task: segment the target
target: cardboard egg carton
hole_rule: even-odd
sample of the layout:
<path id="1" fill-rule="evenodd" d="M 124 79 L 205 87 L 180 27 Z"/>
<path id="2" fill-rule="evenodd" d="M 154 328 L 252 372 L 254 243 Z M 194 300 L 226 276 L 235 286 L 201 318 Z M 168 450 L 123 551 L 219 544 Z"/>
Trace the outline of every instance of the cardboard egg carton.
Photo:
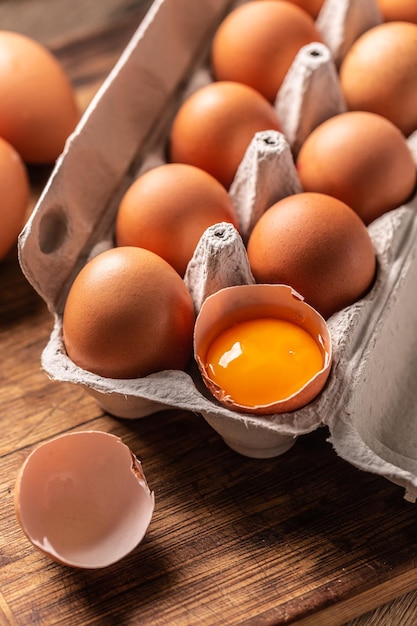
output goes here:
<path id="1" fill-rule="evenodd" d="M 383 216 L 368 226 L 377 256 L 378 270 L 375 284 L 365 297 L 328 319 L 333 345 L 333 366 L 326 388 L 310 405 L 291 413 L 267 416 L 243 415 L 220 406 L 204 387 L 194 362 L 187 371 L 164 371 L 136 380 L 106 379 L 80 369 L 67 357 L 62 339 L 62 314 L 68 289 L 82 266 L 99 252 L 113 246 L 113 227 L 119 201 L 129 184 L 144 170 L 164 162 L 166 141 L 175 110 L 188 94 L 211 79 L 208 63 L 209 44 L 219 22 L 236 3 L 225 0 L 156 0 L 65 146 L 40 199 L 19 240 L 19 257 L 23 272 L 48 305 L 56 323 L 42 355 L 42 366 L 51 379 L 82 385 L 106 411 L 120 418 L 139 418 L 167 408 L 184 409 L 201 414 L 231 448 L 247 456 L 261 458 L 277 456 L 292 446 L 297 437 L 327 424 L 333 445 L 340 456 L 359 468 L 382 475 L 405 488 L 405 498 L 414 502 L 417 495 L 417 470 L 414 372 L 417 368 L 417 294 L 416 200 Z M 276 200 L 301 190 L 292 156 L 313 127 L 345 109 L 337 81 L 337 66 L 355 37 L 381 20 L 374 0 L 326 0 L 317 21 L 325 42 L 303 47 L 290 69 L 275 104 L 285 133 L 258 133 L 250 145 L 229 191 L 236 205 L 243 239 L 230 224 L 214 224 L 202 237 L 184 277 L 197 311 L 206 297 L 222 287 L 253 282 L 243 241 L 262 212 Z M 408 142 L 417 162 L 417 140 L 413 135 Z"/>

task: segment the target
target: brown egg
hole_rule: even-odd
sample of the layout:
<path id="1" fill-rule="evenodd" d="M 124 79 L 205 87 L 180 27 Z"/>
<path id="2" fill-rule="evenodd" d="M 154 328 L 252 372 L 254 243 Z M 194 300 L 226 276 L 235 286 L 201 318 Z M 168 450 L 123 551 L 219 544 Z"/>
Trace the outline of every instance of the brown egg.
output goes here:
<path id="1" fill-rule="evenodd" d="M 134 245 L 151 250 L 166 260 L 183 276 L 197 244 L 202 234 L 208 227 L 221 222 L 231 222 L 237 229 L 237 219 L 233 203 L 224 186 L 212 176 L 200 168 L 185 164 L 172 164 L 160 165 L 143 174 L 133 182 L 123 197 L 119 206 L 115 229 L 117 246 Z"/>
<path id="2" fill-rule="evenodd" d="M 234 9 L 221 23 L 213 39 L 211 56 L 213 73 L 216 80 L 236 81 L 249 85 L 264 95 L 269 101 L 273 102 L 288 70 L 301 47 L 314 41 L 321 42 L 322 38 L 311 15 L 294 4 L 283 0 L 259 0 L 248 2 Z"/>
<path id="3" fill-rule="evenodd" d="M 416 180 L 416 166 L 406 140 L 397 127 L 385 118 L 370 112 L 355 111 L 341 114 L 331 118 L 315 129 L 307 138 L 301 148 L 297 160 L 298 174 L 304 191 L 314 191 L 334 196 L 349 205 L 368 224 L 384 213 L 397 207 L 407 201 L 415 188 Z"/>
<path id="4" fill-rule="evenodd" d="M 18 236 L 24 224 L 29 201 L 29 181 L 25 165 L 16 150 L 6 141 L 0 138 L 0 195 L 1 199 L 0 206 L 0 260 L 3 259 L 17 242 Z"/>
<path id="5" fill-rule="evenodd" d="M 63 317 L 63 340 L 68 355 L 79 367 L 104 377 L 115 378 L 135 378 L 166 369 L 185 369 L 191 354 L 194 319 L 194 309 L 191 297 L 183 281 L 175 270 L 162 258 L 150 251 L 134 247 L 120 247 L 103 252 L 85 265 L 73 282 L 66 301 Z"/>
<path id="6" fill-rule="evenodd" d="M 333 197 L 316 193 L 300 193 L 285 198 L 275 204 L 265 212 L 255 226 L 249 239 L 247 251 L 251 268 L 257 283 L 287 284 L 294 289 L 325 318 L 357 300 L 368 291 L 374 279 L 376 264 L 374 249 L 368 232 L 362 221 L 350 207 Z"/>
<path id="7" fill-rule="evenodd" d="M 286 0 L 298 6 L 309 13 L 314 19 L 317 17 L 324 3 L 324 0 Z"/>
<path id="8" fill-rule="evenodd" d="M 417 4 L 416 0 L 377 0 L 378 6 L 384 21 L 408 21 L 417 24 Z"/>
<path id="9" fill-rule="evenodd" d="M 272 105 L 258 92 L 247 85 L 226 81 L 218 81 L 202 87 L 187 98 L 179 109 L 172 124 L 169 149 L 169 159 L 173 162 L 185 163 L 199 167 L 208 172 L 228 188 L 232 182 L 238 167 L 255 133 L 264 130 L 281 130 L 280 122 Z"/>
<path id="10" fill-rule="evenodd" d="M 26 36 L 15 32 L 0 31 L 0 57 L 2 61 L 0 65 L 0 136 L 10 142 L 20 154 L 24 161 L 32 163 L 52 163 L 62 151 L 66 139 L 73 130 L 79 118 L 79 114 L 73 89 L 62 67 L 56 58 L 42 45 Z"/>
<path id="11" fill-rule="evenodd" d="M 372 28 L 359 37 L 346 54 L 340 68 L 340 78 L 341 88 L 349 109 L 370 111 L 382 115 L 398 126 L 405 136 L 409 136 L 417 127 L 417 25 L 407 22 L 387 22 Z"/>

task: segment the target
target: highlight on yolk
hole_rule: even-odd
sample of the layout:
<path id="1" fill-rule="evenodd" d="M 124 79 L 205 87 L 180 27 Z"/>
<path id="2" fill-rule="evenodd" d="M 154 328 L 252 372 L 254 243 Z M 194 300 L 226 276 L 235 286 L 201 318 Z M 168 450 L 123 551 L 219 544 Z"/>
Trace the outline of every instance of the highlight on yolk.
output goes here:
<path id="1" fill-rule="evenodd" d="M 252 407 L 269 404 L 285 399 L 297 392 L 323 368 L 324 359 L 318 344 L 308 332 L 296 324 L 285 320 L 266 318 L 259 318 L 237 323 L 219 334 L 209 347 L 206 357 L 206 370 L 211 379 L 238 404 Z"/>

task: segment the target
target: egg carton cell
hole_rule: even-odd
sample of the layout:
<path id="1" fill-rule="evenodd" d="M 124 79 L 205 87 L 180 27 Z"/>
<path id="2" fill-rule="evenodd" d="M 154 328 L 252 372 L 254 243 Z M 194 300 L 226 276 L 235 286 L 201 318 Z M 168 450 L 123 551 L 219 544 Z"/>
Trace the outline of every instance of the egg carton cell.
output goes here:
<path id="1" fill-rule="evenodd" d="M 83 386 L 107 412 L 121 418 L 134 419 L 176 407 L 201 414 L 231 448 L 249 457 L 263 458 L 277 456 L 292 446 L 297 437 L 327 424 L 335 450 L 347 461 L 364 470 L 380 474 L 404 488 L 406 498 L 413 502 L 417 495 L 416 428 L 412 410 L 416 400 L 412 378 L 417 354 L 414 329 L 417 323 L 415 284 L 417 277 L 415 199 L 375 220 L 367 227 L 378 259 L 376 281 L 366 296 L 327 319 L 333 346 L 333 365 L 325 389 L 311 404 L 295 412 L 267 416 L 243 415 L 219 405 L 207 392 L 194 362 L 187 371 L 161 371 L 141 379 L 119 380 L 100 377 L 79 368 L 66 354 L 62 338 L 62 315 L 68 290 L 84 263 L 114 245 L 114 225 L 119 202 L 131 182 L 142 172 L 166 161 L 166 140 L 176 111 L 188 94 L 210 81 L 209 58 L 210 43 L 220 21 L 236 4 L 223 0 L 156 0 L 69 139 L 35 209 L 19 239 L 19 258 L 25 275 L 46 302 L 56 322 L 42 357 L 42 365 L 49 378 Z M 337 68 L 347 48 L 358 35 L 381 20 L 374 0 L 326 0 L 316 21 L 325 42 L 314 43 L 299 51 L 274 102 L 285 132 L 262 133 L 253 138 L 229 191 L 238 209 L 243 240 L 229 224 L 214 225 L 202 237 L 184 276 L 197 312 L 205 298 L 222 287 L 253 282 L 243 241 L 260 215 L 272 202 L 301 190 L 292 156 L 312 129 L 322 120 L 345 110 L 336 77 Z M 416 140 L 414 135 L 407 140 L 416 160 Z"/>

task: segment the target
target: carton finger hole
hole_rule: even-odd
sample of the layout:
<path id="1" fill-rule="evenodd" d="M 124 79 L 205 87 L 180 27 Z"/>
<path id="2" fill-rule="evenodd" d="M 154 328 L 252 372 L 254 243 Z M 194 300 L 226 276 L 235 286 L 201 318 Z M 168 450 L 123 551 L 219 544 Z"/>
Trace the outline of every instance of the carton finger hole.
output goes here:
<path id="1" fill-rule="evenodd" d="M 68 225 L 67 218 L 62 208 L 56 207 L 43 215 L 40 221 L 39 232 L 39 247 L 42 253 L 48 255 L 58 250 L 62 246 L 66 239 L 68 234 Z"/>

